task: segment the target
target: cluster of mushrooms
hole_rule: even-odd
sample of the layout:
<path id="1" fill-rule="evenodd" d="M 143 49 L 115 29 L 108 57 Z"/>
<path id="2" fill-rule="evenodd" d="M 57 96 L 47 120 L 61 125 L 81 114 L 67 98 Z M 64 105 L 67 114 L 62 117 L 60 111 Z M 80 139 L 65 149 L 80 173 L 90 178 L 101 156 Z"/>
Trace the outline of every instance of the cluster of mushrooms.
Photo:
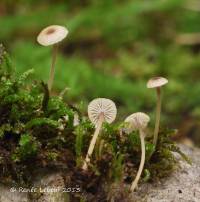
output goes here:
<path id="1" fill-rule="evenodd" d="M 90 102 L 88 106 L 88 115 L 90 120 L 95 126 L 95 131 L 89 146 L 86 157 L 83 163 L 82 169 L 87 170 L 93 153 L 98 136 L 102 128 L 103 123 L 106 122 L 110 124 L 115 120 L 117 113 L 117 109 L 115 104 L 112 100 L 104 98 L 97 98 Z M 145 143 L 146 129 L 148 124 L 151 118 L 146 114 L 142 112 L 137 112 L 130 115 L 124 120 L 126 128 L 123 128 L 128 135 L 134 131 L 139 131 L 140 138 L 141 142 L 141 159 L 138 171 L 136 176 L 131 185 L 130 190 L 133 192 L 137 186 L 139 180 L 142 173 L 145 161 Z M 68 31 L 65 27 L 57 25 L 51 25 L 42 30 L 38 36 L 37 40 L 41 45 L 46 46 L 52 45 L 53 49 L 52 62 L 48 84 L 49 92 L 51 92 L 52 87 L 54 78 L 55 70 L 55 64 L 58 47 L 58 43 L 64 39 L 68 35 Z M 156 117 L 153 142 L 156 148 L 158 137 L 160 120 L 161 108 L 161 87 L 169 82 L 167 79 L 162 77 L 154 77 L 147 82 L 147 88 L 155 88 L 157 93 L 157 98 Z"/>

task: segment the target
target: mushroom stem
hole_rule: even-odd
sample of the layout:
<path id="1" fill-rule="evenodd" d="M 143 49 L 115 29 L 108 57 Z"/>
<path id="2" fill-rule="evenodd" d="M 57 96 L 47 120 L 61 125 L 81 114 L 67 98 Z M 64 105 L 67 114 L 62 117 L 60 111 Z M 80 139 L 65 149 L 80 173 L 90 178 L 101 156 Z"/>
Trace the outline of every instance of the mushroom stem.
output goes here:
<path id="1" fill-rule="evenodd" d="M 55 72 L 55 65 L 57 54 L 58 48 L 58 44 L 54 44 L 53 46 L 52 61 L 50 72 L 50 74 L 48 84 L 49 91 L 50 93 L 52 88 Z"/>
<path id="2" fill-rule="evenodd" d="M 93 152 L 96 142 L 97 139 L 101 129 L 102 125 L 104 121 L 104 117 L 103 113 L 101 114 L 100 114 L 96 129 L 91 141 L 90 144 L 86 157 L 84 163 L 82 167 L 83 170 L 87 170 L 88 166 L 89 161 L 90 163 L 90 158 Z"/>
<path id="3" fill-rule="evenodd" d="M 155 90 L 157 90 L 157 99 L 156 114 L 156 119 L 154 132 L 154 136 L 153 143 L 155 146 L 156 148 L 158 137 L 158 135 L 160 122 L 161 106 L 161 88 L 159 87 Z"/>
<path id="4" fill-rule="evenodd" d="M 132 183 L 130 190 L 132 192 L 133 192 L 137 185 L 143 170 L 144 165 L 145 161 L 145 143 L 144 139 L 145 135 L 143 131 L 141 130 L 139 130 L 140 134 L 141 145 L 141 149 L 142 151 L 140 164 L 139 169 L 137 173 L 136 177 Z"/>

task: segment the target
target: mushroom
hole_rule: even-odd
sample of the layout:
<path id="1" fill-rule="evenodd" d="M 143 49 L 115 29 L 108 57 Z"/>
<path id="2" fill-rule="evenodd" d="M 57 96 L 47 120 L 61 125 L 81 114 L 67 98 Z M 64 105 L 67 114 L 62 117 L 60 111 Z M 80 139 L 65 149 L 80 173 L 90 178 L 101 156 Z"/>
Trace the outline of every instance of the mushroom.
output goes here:
<path id="1" fill-rule="evenodd" d="M 79 125 L 80 123 L 79 117 L 78 113 L 76 113 L 74 114 L 73 125 L 74 127 Z"/>
<path id="2" fill-rule="evenodd" d="M 147 128 L 148 123 L 150 120 L 149 116 L 146 114 L 141 112 L 137 112 L 132 114 L 125 119 L 125 123 L 128 123 L 126 132 L 129 133 L 133 132 L 138 130 L 140 135 L 141 145 L 141 149 L 142 151 L 140 165 L 136 176 L 134 180 L 131 185 L 130 190 L 131 191 L 133 192 L 137 185 L 143 170 L 144 165 L 145 161 L 145 140 L 144 140 L 146 135 L 145 132 L 146 126 Z"/>
<path id="3" fill-rule="evenodd" d="M 155 146 L 156 148 L 158 137 L 159 128 L 160 122 L 161 106 L 161 86 L 162 86 L 168 83 L 168 80 L 166 78 L 162 77 L 153 77 L 155 78 L 151 78 L 147 83 L 147 88 L 156 88 L 157 96 L 157 100 L 156 115 L 156 119 L 154 131 L 154 136 L 153 143 Z"/>
<path id="4" fill-rule="evenodd" d="M 57 53 L 58 47 L 58 43 L 64 39 L 67 35 L 68 34 L 68 30 L 65 27 L 57 25 L 52 25 L 43 29 L 39 34 L 37 38 L 38 43 L 44 46 L 48 46 L 53 45 L 52 63 L 50 73 L 48 84 L 49 91 L 51 91 L 53 83 L 55 71 L 55 65 Z"/>
<path id="5" fill-rule="evenodd" d="M 95 132 L 90 143 L 90 144 L 85 160 L 82 168 L 83 170 L 87 170 L 88 166 L 89 161 L 90 163 L 90 158 L 92 154 L 99 134 L 102 127 L 103 122 L 111 123 L 115 120 L 117 112 L 117 109 L 115 104 L 112 100 L 104 98 L 97 98 L 90 102 L 88 106 L 88 115 L 90 120 L 95 126 L 96 127 Z"/>

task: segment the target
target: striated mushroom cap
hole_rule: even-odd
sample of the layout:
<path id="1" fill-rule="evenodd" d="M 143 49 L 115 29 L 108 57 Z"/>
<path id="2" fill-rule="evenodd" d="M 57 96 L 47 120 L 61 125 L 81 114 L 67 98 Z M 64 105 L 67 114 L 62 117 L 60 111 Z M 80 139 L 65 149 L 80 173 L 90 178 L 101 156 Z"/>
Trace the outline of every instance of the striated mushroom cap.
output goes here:
<path id="1" fill-rule="evenodd" d="M 104 119 L 104 121 L 108 123 L 112 123 L 115 119 L 116 118 L 117 110 L 115 103 L 112 100 L 104 98 L 98 98 L 91 101 L 88 106 L 88 114 L 89 118 L 93 124 L 97 125 L 100 115 L 103 115 Z"/>
<path id="2" fill-rule="evenodd" d="M 133 131 L 139 130 L 141 129 L 145 129 L 147 127 L 149 120 L 150 122 L 150 117 L 146 114 L 142 112 L 136 112 L 138 113 L 134 113 L 129 116 L 125 119 L 125 123 L 128 123 L 128 125 L 126 129 L 127 134 L 128 133 L 131 133 Z"/>
<path id="3" fill-rule="evenodd" d="M 168 83 L 168 80 L 166 78 L 162 77 L 153 77 L 155 78 L 151 78 L 147 83 L 147 88 L 155 88 L 160 87 Z"/>
<path id="4" fill-rule="evenodd" d="M 44 46 L 47 46 L 55 44 L 61 41 L 67 36 L 68 32 L 68 31 L 65 27 L 57 25 L 52 25 L 50 26 L 49 26 L 43 29 L 39 34 L 37 38 L 38 43 Z"/>

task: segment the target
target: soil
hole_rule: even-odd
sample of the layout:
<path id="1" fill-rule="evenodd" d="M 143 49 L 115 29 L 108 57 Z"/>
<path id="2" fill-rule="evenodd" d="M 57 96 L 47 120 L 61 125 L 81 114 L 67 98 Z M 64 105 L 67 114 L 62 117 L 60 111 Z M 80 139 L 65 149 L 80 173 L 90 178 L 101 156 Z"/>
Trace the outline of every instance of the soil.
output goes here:
<path id="1" fill-rule="evenodd" d="M 199 202 L 200 200 L 200 150 L 195 148 L 191 148 L 186 146 L 180 145 L 181 149 L 190 157 L 193 163 L 190 166 L 187 162 L 180 160 L 180 165 L 178 169 L 169 177 L 153 183 L 140 183 L 138 189 L 129 197 L 128 193 L 122 191 L 128 187 L 124 184 L 112 185 L 111 195 L 109 200 L 105 198 L 105 195 L 101 192 L 101 188 L 98 184 L 98 178 L 92 173 L 81 173 L 84 171 L 78 170 L 75 172 L 77 175 L 72 176 L 68 173 L 64 177 L 62 173 L 57 172 L 55 173 L 50 171 L 46 172 L 38 173 L 38 177 L 36 177 L 33 183 L 33 188 L 40 187 L 41 189 L 40 191 L 29 193 L 24 192 L 18 187 L 11 188 L 10 186 L 0 185 L 0 202 L 51 202 L 55 201 L 64 202 L 70 201 L 70 198 L 72 202 L 78 201 L 76 196 L 79 190 L 75 183 L 83 182 L 87 181 L 86 185 L 89 190 L 92 185 L 90 185 L 96 183 L 98 191 L 96 190 L 90 190 L 92 195 L 88 195 L 84 197 L 89 201 L 98 202 L 110 201 L 117 202 L 123 202 L 127 201 L 136 202 Z M 48 188 L 56 187 L 60 187 L 59 191 L 54 191 L 53 193 L 43 189 Z M 69 187 L 66 186 L 70 181 L 71 190 L 72 192 L 72 188 L 76 188 L 72 194 L 68 195 Z M 93 192 L 96 193 L 101 193 L 94 196 Z M 113 196 L 115 196 L 115 200 L 112 200 Z M 75 180 L 72 184 L 71 179 Z M 178 154 L 176 158 L 179 158 Z"/>

